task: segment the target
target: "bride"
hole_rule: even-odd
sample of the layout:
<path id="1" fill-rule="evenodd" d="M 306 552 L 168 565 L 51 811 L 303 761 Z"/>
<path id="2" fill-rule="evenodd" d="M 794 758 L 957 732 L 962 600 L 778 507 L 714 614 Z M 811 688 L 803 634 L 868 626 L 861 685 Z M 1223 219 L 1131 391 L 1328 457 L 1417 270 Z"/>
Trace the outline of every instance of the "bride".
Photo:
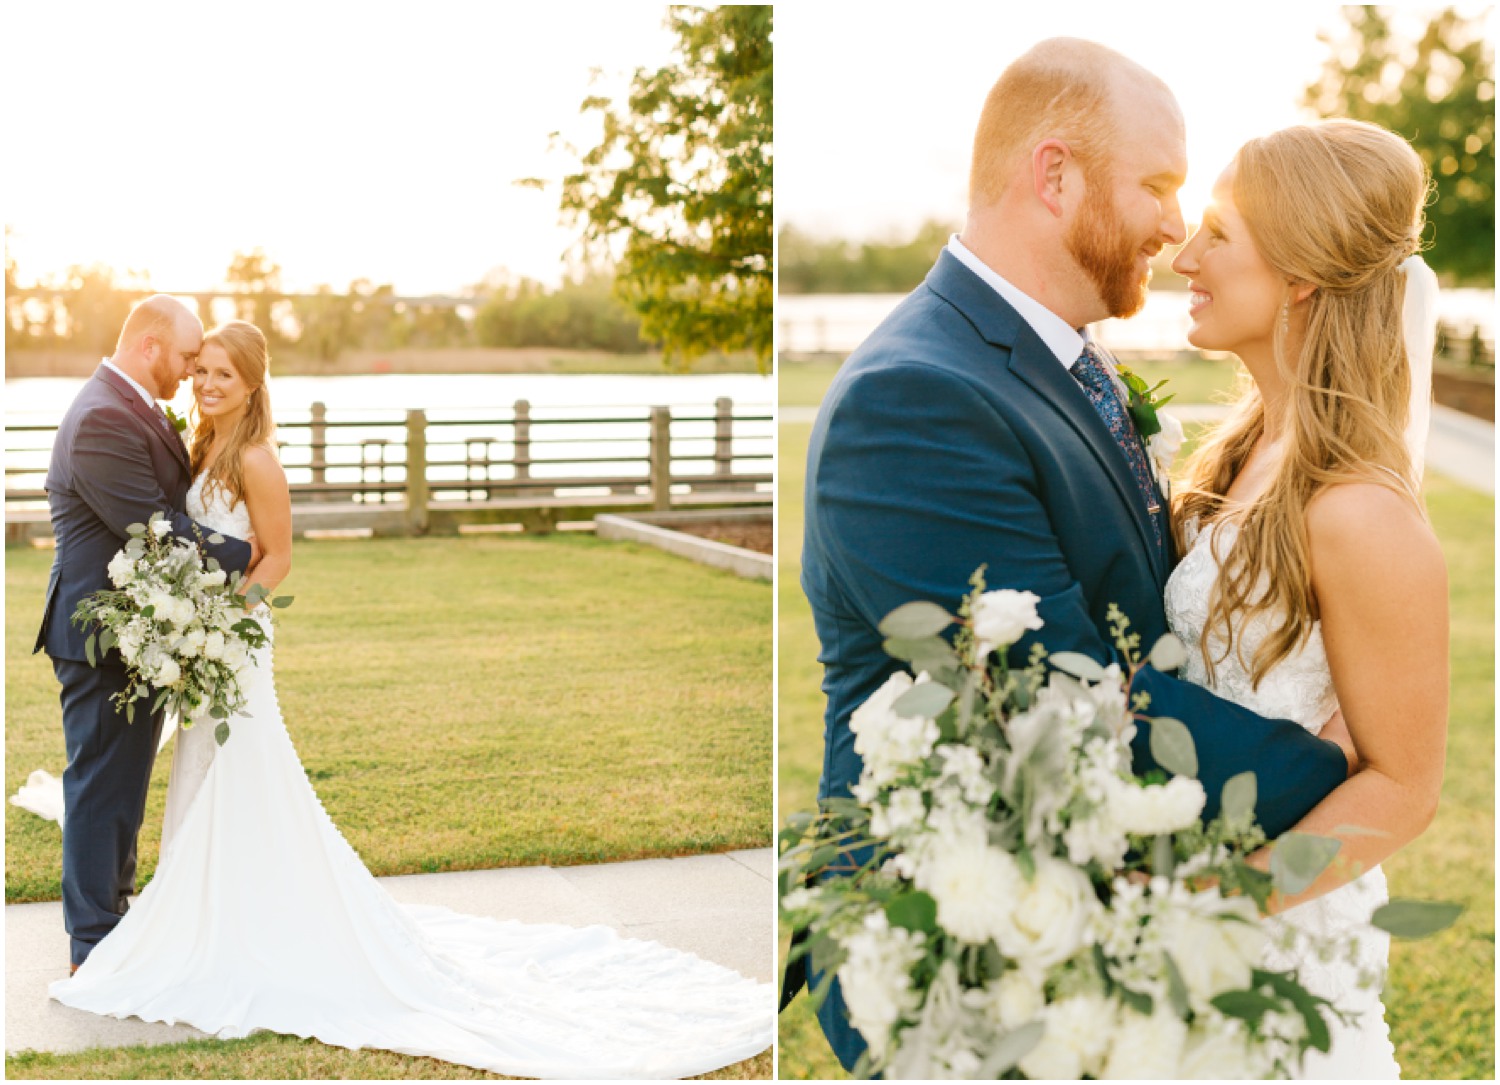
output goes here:
<path id="1" fill-rule="evenodd" d="M 248 713 L 221 748 L 206 725 L 179 732 L 173 759 L 159 866 L 149 886 L 71 978 L 50 984 L 51 997 L 69 1006 L 111 1016 L 187 1024 L 228 1039 L 263 1029 L 350 1048 L 370 1047 L 441 1059 L 508 1075 L 545 1078 L 674 1077 L 704 1073 L 753 1056 L 771 1045 L 773 1020 L 770 989 L 734 972 L 658 944 L 621 938 L 607 928 L 524 924 L 460 915 L 443 908 L 398 905 L 376 882 L 326 814 L 304 773 L 279 711 L 268 645 L 247 672 Z M 200 422 L 190 448 L 194 480 L 187 499 L 189 515 L 208 528 L 259 542 L 262 555 L 243 581 L 274 589 L 290 572 L 292 524 L 288 486 L 273 446 L 265 337 L 253 325 L 233 321 L 206 335 L 193 382 Z M 269 613 L 262 604 L 255 613 L 269 629 Z"/>
<path id="2" fill-rule="evenodd" d="M 1280 948 L 1273 967 L 1296 967 L 1311 990 L 1360 1015 L 1349 1027 L 1336 1027 L 1329 1055 L 1311 1053 L 1303 1074 L 1321 1078 L 1399 1078 L 1378 994 L 1390 939 L 1365 924 L 1387 893 L 1379 863 L 1423 832 L 1435 813 L 1443 776 L 1448 702 L 1448 619 L 1445 565 L 1422 502 L 1419 478 L 1429 410 L 1435 276 L 1416 256 L 1428 178 L 1420 159 L 1404 141 L 1384 129 L 1351 120 L 1290 128 L 1247 143 L 1219 179 L 1202 225 L 1172 263 L 1193 290 L 1189 341 L 1199 348 L 1233 352 L 1254 378 L 1230 415 L 1192 456 L 1172 513 L 1185 556 L 1166 587 L 1167 619 L 1190 650 L 1185 677 L 1266 716 L 1294 719 L 1315 733 L 1338 707 L 1348 730 L 1338 737 L 1355 769 L 1293 829 L 1342 839 L 1339 857 L 1303 894 L 1271 902 L 1287 923 L 1319 936 L 1355 934 L 1356 961 L 1324 964 L 1305 945 Z"/>

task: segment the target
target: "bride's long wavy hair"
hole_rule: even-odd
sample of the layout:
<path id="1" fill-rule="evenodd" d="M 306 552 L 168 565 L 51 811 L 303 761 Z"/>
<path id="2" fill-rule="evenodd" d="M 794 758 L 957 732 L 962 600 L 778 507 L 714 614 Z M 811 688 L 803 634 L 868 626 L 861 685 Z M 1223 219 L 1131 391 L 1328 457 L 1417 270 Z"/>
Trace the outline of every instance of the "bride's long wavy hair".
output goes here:
<path id="1" fill-rule="evenodd" d="M 1263 614 L 1270 628 L 1247 664 L 1254 685 L 1304 641 L 1317 617 L 1305 513 L 1312 499 L 1327 487 L 1356 480 L 1384 485 L 1408 499 L 1425 519 L 1418 475 L 1404 437 L 1410 406 L 1410 373 L 1402 335 L 1403 261 L 1420 248 L 1422 214 L 1431 182 L 1424 164 L 1403 138 L 1364 122 L 1337 120 L 1285 129 L 1243 145 L 1233 162 L 1233 198 L 1260 255 L 1287 282 L 1313 284 L 1300 337 L 1280 319 L 1273 334 L 1275 363 L 1287 391 L 1279 423 L 1281 458 L 1268 485 L 1250 504 L 1234 508 L 1240 531 L 1225 554 L 1212 539 L 1219 565 L 1199 650 L 1211 676 L 1215 672 L 1206 634 L 1221 633 L 1225 659 L 1236 647 L 1232 630 Z M 1266 428 L 1267 408 L 1253 382 L 1246 382 L 1229 416 L 1196 451 L 1186 466 L 1186 483 L 1173 499 L 1173 524 L 1183 553 L 1188 525 L 1206 524 L 1229 511 L 1224 496 Z"/>
<path id="2" fill-rule="evenodd" d="M 233 507 L 243 496 L 243 455 L 246 449 L 258 446 L 274 448 L 274 427 L 267 385 L 269 370 L 268 344 L 264 335 L 255 325 L 241 321 L 231 321 L 215 328 L 204 336 L 203 345 L 216 344 L 224 350 L 235 370 L 251 389 L 246 408 L 229 434 L 203 485 L 203 498 L 206 502 L 214 488 L 222 489 Z M 214 419 L 197 416 L 195 407 L 195 426 L 190 451 L 191 464 L 195 475 L 202 470 L 216 437 Z"/>

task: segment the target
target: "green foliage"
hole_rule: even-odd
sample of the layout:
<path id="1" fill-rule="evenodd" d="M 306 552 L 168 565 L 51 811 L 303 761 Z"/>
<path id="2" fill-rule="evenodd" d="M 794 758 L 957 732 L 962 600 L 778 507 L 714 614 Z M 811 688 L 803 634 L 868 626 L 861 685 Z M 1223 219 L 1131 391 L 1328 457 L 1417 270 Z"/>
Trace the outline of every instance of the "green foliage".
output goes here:
<path id="1" fill-rule="evenodd" d="M 640 318 L 615 295 L 613 277 L 596 273 L 565 281 L 558 289 L 550 291 L 528 278 L 493 289 L 476 314 L 474 332 L 479 345 L 490 347 L 555 347 L 602 350 L 625 353 L 642 349 Z"/>
<path id="2" fill-rule="evenodd" d="M 258 247 L 251 251 L 235 253 L 225 274 L 225 281 L 229 289 L 246 296 L 236 302 L 237 318 L 255 324 L 272 341 L 275 333 L 271 307 L 281 292 L 280 278 L 281 268 L 269 259 L 263 249 Z"/>
<path id="3" fill-rule="evenodd" d="M 1303 103 L 1325 117 L 1340 116 L 1381 124 L 1408 139 L 1430 169 L 1436 184 L 1436 197 L 1427 209 L 1433 246 L 1425 258 L 1437 270 L 1465 282 L 1494 285 L 1494 202 L 1495 190 L 1493 53 L 1483 34 L 1483 15 L 1470 21 L 1449 8 L 1435 15 L 1415 44 L 1393 34 L 1390 11 L 1376 6 L 1344 6 L 1349 32 L 1342 43 L 1323 37 L 1334 48 L 1318 80 L 1307 88 Z"/>
<path id="4" fill-rule="evenodd" d="M 843 239 L 817 239 L 789 225 L 779 234 L 778 266 L 780 290 L 788 294 L 849 293 L 903 293 L 915 288 L 931 268 L 954 229 L 951 224 L 929 220 L 909 239 L 866 242 L 858 245 Z"/>
<path id="5" fill-rule="evenodd" d="M 583 226 L 586 247 L 619 252 L 616 292 L 641 316 L 643 335 L 661 343 L 666 357 L 686 363 L 711 350 L 751 350 L 763 369 L 769 366 L 772 342 L 772 6 L 731 5 L 712 9 L 672 6 L 666 23 L 677 36 L 677 61 L 655 71 L 637 69 L 625 104 L 593 96 L 583 103 L 583 111 L 598 113 L 605 127 L 600 143 L 582 157 L 579 171 L 564 178 L 561 199 L 563 214 Z"/>

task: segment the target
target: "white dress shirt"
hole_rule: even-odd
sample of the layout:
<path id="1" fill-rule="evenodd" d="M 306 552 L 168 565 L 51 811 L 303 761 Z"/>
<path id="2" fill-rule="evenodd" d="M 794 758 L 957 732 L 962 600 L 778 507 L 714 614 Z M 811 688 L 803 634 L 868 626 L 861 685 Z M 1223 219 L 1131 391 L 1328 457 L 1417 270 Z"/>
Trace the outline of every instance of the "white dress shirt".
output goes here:
<path id="1" fill-rule="evenodd" d="M 148 407 L 154 411 L 157 409 L 157 401 L 144 387 L 114 364 L 110 358 L 102 359 L 102 364 L 110 369 L 122 378 L 137 392 Z"/>
<path id="2" fill-rule="evenodd" d="M 978 276 L 1016 310 L 1023 319 L 1066 368 L 1070 369 L 1082 354 L 1088 337 L 1005 279 L 982 261 L 961 242 L 958 235 L 950 236 L 947 248 L 950 253 Z"/>

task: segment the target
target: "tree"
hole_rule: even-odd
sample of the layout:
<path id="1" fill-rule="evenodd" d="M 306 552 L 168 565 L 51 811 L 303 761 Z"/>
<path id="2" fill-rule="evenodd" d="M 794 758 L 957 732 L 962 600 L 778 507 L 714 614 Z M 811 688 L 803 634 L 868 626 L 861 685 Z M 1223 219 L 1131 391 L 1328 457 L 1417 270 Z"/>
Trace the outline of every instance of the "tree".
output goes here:
<path id="1" fill-rule="evenodd" d="M 1350 27 L 1343 42 L 1322 36 L 1333 49 L 1319 78 L 1306 89 L 1304 104 L 1324 117 L 1341 116 L 1381 124 L 1408 139 L 1430 169 L 1436 183 L 1436 195 L 1427 209 L 1432 246 L 1425 256 L 1433 268 L 1463 282 L 1494 284 L 1494 199 L 1495 191 L 1493 54 L 1485 40 L 1481 22 L 1465 20 L 1449 8 L 1434 17 L 1416 43 L 1398 36 L 1392 30 L 1390 13 L 1376 6 L 1352 6 L 1342 9 Z"/>
<path id="2" fill-rule="evenodd" d="M 277 337 L 272 316 L 272 308 L 280 294 L 280 267 L 269 260 L 265 252 L 259 247 L 248 253 L 236 252 L 233 256 L 225 277 L 229 290 L 246 295 L 236 302 L 237 318 L 253 323 L 272 341 Z"/>
<path id="3" fill-rule="evenodd" d="M 615 291 L 641 315 L 641 337 L 659 341 L 668 360 L 687 364 L 709 350 L 752 350 L 763 369 L 769 366 L 772 340 L 772 10 L 770 5 L 728 5 L 711 9 L 670 7 L 666 25 L 677 35 L 678 61 L 656 71 L 637 69 L 623 107 L 599 97 L 586 98 L 582 109 L 600 114 L 605 129 L 600 144 L 582 157 L 579 171 L 563 178 L 561 207 L 566 218 L 583 225 L 585 246 L 618 254 Z"/>

